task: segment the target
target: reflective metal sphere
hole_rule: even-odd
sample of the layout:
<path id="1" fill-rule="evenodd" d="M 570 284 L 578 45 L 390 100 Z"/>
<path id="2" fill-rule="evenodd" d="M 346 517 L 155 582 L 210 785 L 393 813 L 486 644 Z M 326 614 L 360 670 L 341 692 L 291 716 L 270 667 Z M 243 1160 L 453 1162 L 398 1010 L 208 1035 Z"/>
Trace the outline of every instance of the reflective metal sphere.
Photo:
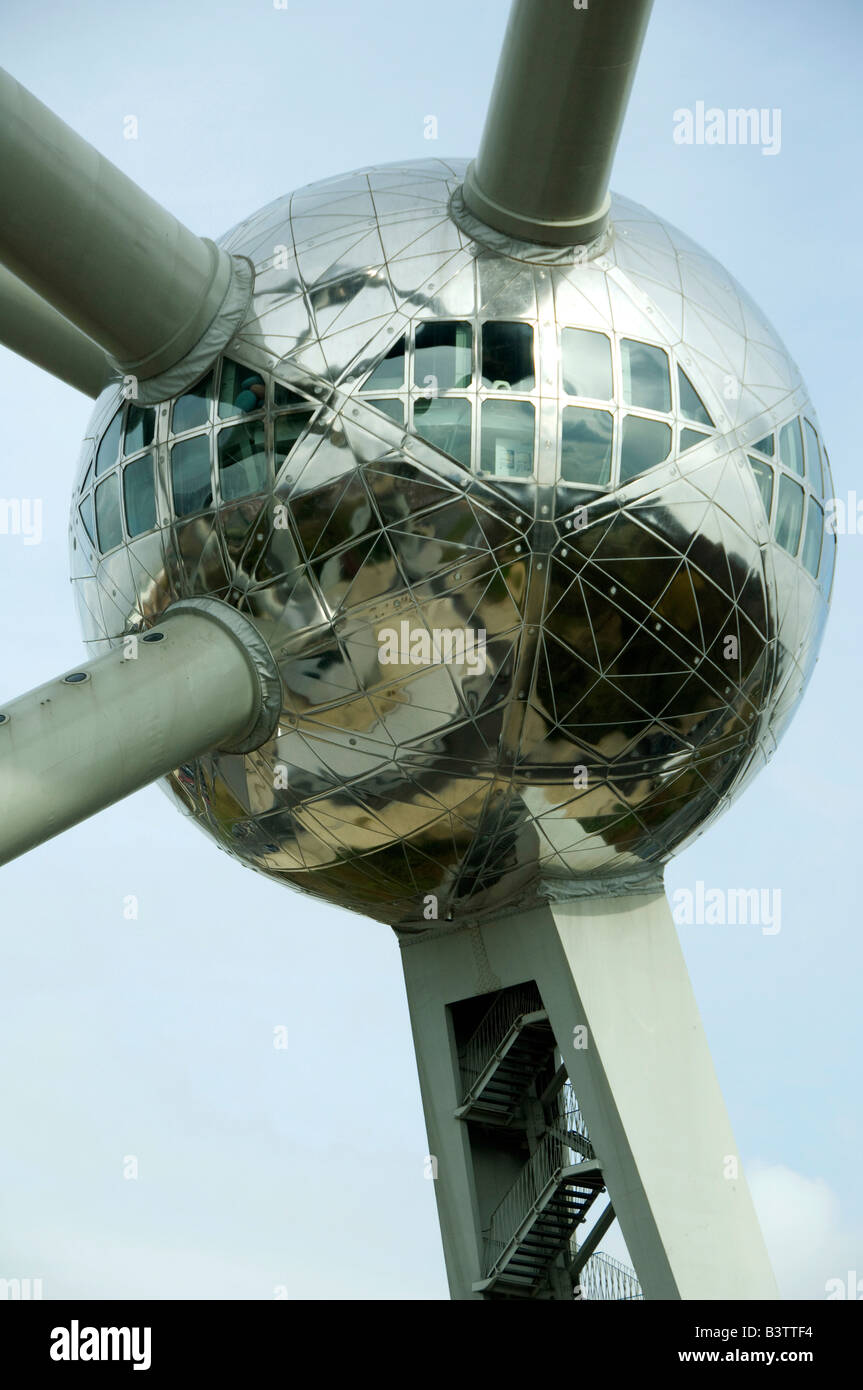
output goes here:
<path id="1" fill-rule="evenodd" d="M 96 403 L 72 504 L 72 578 L 87 640 L 96 650 L 153 624 L 174 599 L 208 594 L 234 604 L 257 623 L 281 667 L 285 703 L 278 736 L 252 754 L 212 754 L 169 778 L 175 797 L 206 832 L 243 863 L 315 895 L 397 925 L 468 916 L 578 892 L 656 867 L 729 804 L 772 752 L 811 674 L 825 618 L 835 555 L 819 504 L 833 492 L 816 418 L 794 363 L 747 295 L 709 255 L 641 207 L 615 197 L 611 231 L 589 256 L 508 241 L 469 222 L 457 193 L 466 164 L 434 160 L 351 173 L 275 201 L 229 233 L 221 244 L 255 263 L 257 278 L 251 314 L 215 372 L 193 392 L 148 412 L 111 386 Z"/>

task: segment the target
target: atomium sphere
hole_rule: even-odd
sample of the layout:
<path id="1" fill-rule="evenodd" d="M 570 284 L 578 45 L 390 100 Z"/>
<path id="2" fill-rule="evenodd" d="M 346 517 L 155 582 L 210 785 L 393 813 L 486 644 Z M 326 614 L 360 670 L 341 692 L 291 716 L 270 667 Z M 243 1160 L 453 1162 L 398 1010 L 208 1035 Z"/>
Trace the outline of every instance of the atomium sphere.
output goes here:
<path id="1" fill-rule="evenodd" d="M 513 242 L 470 220 L 458 193 L 467 163 L 432 160 L 358 171 L 273 202 L 227 234 L 220 244 L 254 262 L 256 289 L 247 320 L 214 370 L 181 397 L 144 409 L 112 385 L 99 397 L 84 446 L 71 511 L 72 574 L 86 639 L 96 652 L 152 625 L 176 599 L 209 594 L 243 610 L 267 640 L 282 674 L 283 710 L 273 739 L 249 755 L 217 752 L 171 774 L 172 795 L 209 835 L 244 864 L 314 895 L 408 929 L 636 881 L 650 875 L 732 801 L 772 752 L 810 677 L 825 620 L 835 557 L 822 506 L 833 490 L 817 420 L 798 371 L 771 327 L 733 279 L 704 251 L 642 207 L 614 197 L 610 232 L 587 253 Z"/>

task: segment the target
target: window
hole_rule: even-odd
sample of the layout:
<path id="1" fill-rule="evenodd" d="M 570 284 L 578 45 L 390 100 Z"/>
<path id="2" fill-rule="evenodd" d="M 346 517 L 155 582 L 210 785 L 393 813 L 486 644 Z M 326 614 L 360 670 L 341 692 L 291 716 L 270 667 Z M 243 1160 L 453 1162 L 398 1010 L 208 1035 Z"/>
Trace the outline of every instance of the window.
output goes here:
<path id="1" fill-rule="evenodd" d="M 822 508 L 811 496 L 808 503 L 805 538 L 801 558 L 804 566 L 813 578 L 817 578 L 820 562 L 824 529 L 824 514 Z"/>
<path id="2" fill-rule="evenodd" d="M 391 391 L 403 388 L 405 379 L 405 352 L 406 340 L 403 336 L 399 341 L 392 345 L 389 351 L 374 370 L 361 389 L 363 392 L 385 390 Z"/>
<path id="3" fill-rule="evenodd" d="M 533 476 L 534 456 L 535 409 L 531 402 L 487 399 L 482 404 L 481 422 L 482 428 L 481 471 L 498 477 L 509 478 L 527 478 Z"/>
<path id="4" fill-rule="evenodd" d="M 783 426 L 779 432 L 779 456 L 783 465 L 800 476 L 804 476 L 804 470 L 803 447 L 799 419 L 795 418 Z"/>
<path id="5" fill-rule="evenodd" d="M 756 480 L 761 496 L 767 518 L 769 520 L 771 511 L 773 484 L 773 471 L 771 467 L 760 460 L 748 455 L 749 462 Z"/>
<path id="6" fill-rule="evenodd" d="M 95 491 L 95 507 L 98 542 L 101 552 L 105 553 L 121 543 L 123 538 L 120 504 L 119 480 L 116 473 L 98 485 Z"/>
<path id="7" fill-rule="evenodd" d="M 155 410 L 148 408 L 143 408 L 130 404 L 127 411 L 124 446 L 124 452 L 126 456 L 133 454 L 149 446 L 152 442 L 154 437 L 156 414 Z"/>
<path id="8" fill-rule="evenodd" d="M 597 486 L 608 486 L 611 474 L 613 417 L 609 411 L 568 405 L 562 412 L 562 434 L 561 477 L 562 481 Z"/>
<path id="9" fill-rule="evenodd" d="M 414 378 L 415 385 L 437 392 L 469 388 L 473 377 L 472 360 L 472 327 L 468 322 L 422 322 L 415 331 Z"/>
<path id="10" fill-rule="evenodd" d="M 103 436 L 98 448 L 96 456 L 96 476 L 101 475 L 113 466 L 118 461 L 122 427 L 123 409 L 122 406 L 115 414 Z"/>
<path id="11" fill-rule="evenodd" d="M 622 436 L 620 480 L 622 484 L 663 462 L 668 455 L 671 445 L 671 429 L 666 423 L 628 414 L 624 419 Z"/>
<path id="12" fill-rule="evenodd" d="M 95 525 L 93 496 L 90 492 L 82 501 L 79 508 L 82 523 L 87 534 L 92 544 L 95 544 Z"/>
<path id="13" fill-rule="evenodd" d="M 534 358 L 534 331 L 531 323 L 491 321 L 482 325 L 482 385 L 487 388 L 504 391 L 528 392 L 533 390 L 535 385 Z"/>
<path id="14" fill-rule="evenodd" d="M 228 358 L 224 358 L 222 364 L 218 408 L 218 417 L 223 418 L 246 414 L 263 409 L 265 402 L 266 390 L 264 381 L 259 373 Z"/>
<path id="15" fill-rule="evenodd" d="M 602 333 L 576 328 L 563 328 L 561 338 L 562 370 L 563 389 L 566 394 L 611 401 L 613 393 L 611 347 L 608 337 Z"/>
<path id="16" fill-rule="evenodd" d="M 466 468 L 471 468 L 471 404 L 468 400 L 456 397 L 430 398 L 420 397 L 415 400 L 413 408 L 415 432 L 436 448 L 449 455 Z"/>
<path id="17" fill-rule="evenodd" d="M 305 431 L 314 413 L 314 409 L 307 408 L 294 411 L 289 414 L 277 416 L 274 423 L 274 452 L 276 470 L 280 467 L 291 452 L 300 437 Z"/>
<path id="18" fill-rule="evenodd" d="M 123 471 L 123 493 L 127 532 L 131 538 L 155 529 L 157 523 L 153 463 L 152 454 L 146 454 L 128 464 Z"/>
<path id="19" fill-rule="evenodd" d="M 790 554 L 795 556 L 799 542 L 803 514 L 804 490 L 800 485 L 785 475 L 781 475 L 779 481 L 777 509 L 775 521 L 775 538 L 778 544 Z"/>
<path id="20" fill-rule="evenodd" d="M 176 444 L 171 448 L 171 472 L 174 509 L 178 517 L 189 515 L 212 505 L 213 501 L 211 475 L 209 434 L 202 434 Z"/>
<path id="21" fill-rule="evenodd" d="M 225 427 L 218 433 L 218 446 L 219 486 L 222 501 L 227 501 L 261 492 L 267 487 L 268 473 L 264 421 L 257 421 Z"/>
<path id="22" fill-rule="evenodd" d="M 712 428 L 714 423 L 685 372 L 678 365 L 678 378 L 680 398 L 680 412 L 685 418 Z"/>
<path id="23" fill-rule="evenodd" d="M 808 419 L 803 420 L 805 438 L 807 471 L 809 479 L 813 487 L 820 488 L 823 497 L 825 493 L 824 481 L 818 437 L 816 431 Z"/>
<path id="24" fill-rule="evenodd" d="M 388 416 L 399 424 L 403 426 L 405 421 L 404 405 L 403 401 L 397 398 L 388 398 L 386 399 L 376 399 L 373 403 L 375 408 Z"/>
<path id="25" fill-rule="evenodd" d="M 771 433 L 754 444 L 751 447 L 770 457 L 774 457 L 774 435 Z"/>
<path id="26" fill-rule="evenodd" d="M 275 381 L 273 391 L 273 404 L 276 409 L 297 406 L 307 407 L 309 403 L 305 397 L 280 383 Z"/>
<path id="27" fill-rule="evenodd" d="M 669 364 L 666 352 L 660 348 L 632 340 L 622 338 L 621 347 L 624 400 L 626 404 L 666 413 L 671 411 Z"/>
<path id="28" fill-rule="evenodd" d="M 213 378 L 211 372 L 204 379 L 175 401 L 172 416 L 172 429 L 175 434 L 204 426 L 209 420 L 209 398 L 212 390 Z"/>
<path id="29" fill-rule="evenodd" d="M 701 431 L 696 430 L 686 427 L 682 427 L 680 434 L 680 439 L 679 452 L 682 453 L 694 447 L 705 440 L 710 438 L 710 436 Z"/>

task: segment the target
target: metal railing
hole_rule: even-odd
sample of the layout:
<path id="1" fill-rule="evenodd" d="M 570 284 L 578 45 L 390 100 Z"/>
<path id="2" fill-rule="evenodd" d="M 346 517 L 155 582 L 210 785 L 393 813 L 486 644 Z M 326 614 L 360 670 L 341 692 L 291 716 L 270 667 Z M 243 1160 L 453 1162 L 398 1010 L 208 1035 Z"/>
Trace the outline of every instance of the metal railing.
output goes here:
<path id="1" fill-rule="evenodd" d="M 569 1152 L 565 1144 L 556 1134 L 547 1133 L 541 1141 L 514 1183 L 491 1216 L 486 1244 L 486 1273 L 490 1274 L 494 1266 L 537 1203 L 540 1197 L 555 1179 L 561 1168 L 567 1165 Z"/>
<path id="2" fill-rule="evenodd" d="M 571 1082 L 567 1080 L 559 1092 L 557 1110 L 553 1122 L 560 1133 L 570 1136 L 570 1145 L 564 1163 L 572 1165 L 596 1156 L 591 1142 L 586 1122 L 575 1095 Z"/>
<path id="3" fill-rule="evenodd" d="M 587 1260 L 579 1278 L 580 1298 L 587 1301 L 636 1301 L 644 1298 L 635 1270 L 603 1252 L 598 1252 Z"/>
<path id="4" fill-rule="evenodd" d="M 521 1015 L 541 1010 L 543 1006 L 538 990 L 535 985 L 524 985 L 505 990 L 501 993 L 483 1017 L 480 1023 L 460 1052 L 460 1064 L 465 1094 L 483 1071 L 510 1028 Z"/>

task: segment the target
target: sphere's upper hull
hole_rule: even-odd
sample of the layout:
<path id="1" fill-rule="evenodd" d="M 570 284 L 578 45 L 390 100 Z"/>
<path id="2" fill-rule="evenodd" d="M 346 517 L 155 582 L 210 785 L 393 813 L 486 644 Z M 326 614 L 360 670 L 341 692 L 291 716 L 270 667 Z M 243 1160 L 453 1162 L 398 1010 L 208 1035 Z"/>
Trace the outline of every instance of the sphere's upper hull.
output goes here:
<path id="1" fill-rule="evenodd" d="M 353 174 L 280 200 L 235 229 L 222 243 L 257 265 L 254 306 L 209 397 L 126 419 L 126 436 L 91 468 L 95 446 L 118 428 L 119 391 L 102 393 L 85 446 L 72 509 L 73 574 L 87 640 L 98 645 L 154 621 L 175 598 L 210 593 L 242 608 L 266 636 L 283 672 L 284 714 L 277 737 L 250 756 L 214 754 L 171 778 L 176 796 L 218 842 L 245 863 L 317 895 L 394 923 L 476 914 L 660 863 L 724 807 L 770 754 L 810 675 L 826 613 L 833 559 L 832 537 L 813 562 L 818 502 L 831 487 L 806 389 L 770 326 L 716 261 L 640 207 L 615 199 L 611 241 L 593 261 L 471 241 L 447 213 L 465 166 L 432 161 Z M 155 460 L 155 506 L 146 495 L 147 457 Z M 117 522 L 109 476 L 124 477 Z"/>

